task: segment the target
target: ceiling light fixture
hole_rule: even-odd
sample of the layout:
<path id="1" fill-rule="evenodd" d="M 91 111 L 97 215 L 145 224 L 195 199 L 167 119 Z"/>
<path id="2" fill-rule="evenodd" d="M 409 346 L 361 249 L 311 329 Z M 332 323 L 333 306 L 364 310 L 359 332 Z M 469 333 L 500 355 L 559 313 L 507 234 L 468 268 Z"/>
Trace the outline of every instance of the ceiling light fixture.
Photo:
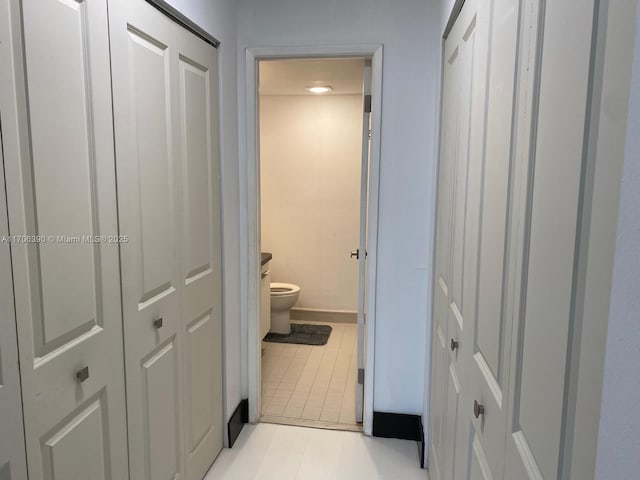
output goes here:
<path id="1" fill-rule="evenodd" d="M 312 87 L 306 87 L 307 90 L 315 94 L 320 94 L 327 93 L 333 91 L 333 88 L 330 86 L 314 86 Z"/>

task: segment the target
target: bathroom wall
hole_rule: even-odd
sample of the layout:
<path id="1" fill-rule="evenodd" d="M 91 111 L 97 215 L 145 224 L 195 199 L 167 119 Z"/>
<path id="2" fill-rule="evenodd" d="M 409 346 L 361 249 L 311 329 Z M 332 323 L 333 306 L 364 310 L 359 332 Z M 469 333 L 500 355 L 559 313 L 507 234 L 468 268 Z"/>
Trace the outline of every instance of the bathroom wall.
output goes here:
<path id="1" fill-rule="evenodd" d="M 238 131 L 236 29 L 236 2 L 232 0 L 166 0 L 173 6 L 214 36 L 220 41 L 218 64 L 220 68 L 218 77 L 220 92 L 220 142 L 221 146 L 223 213 L 223 265 L 225 282 L 223 294 L 224 302 L 224 359 L 225 411 L 228 419 L 242 398 L 246 398 L 246 392 L 242 395 L 240 304 L 239 290 L 240 286 L 239 218 Z"/>
<path id="2" fill-rule="evenodd" d="M 262 250 L 274 253 L 271 265 L 272 282 L 294 283 L 302 288 L 296 307 L 327 310 L 357 311 L 358 299 L 358 262 L 348 254 L 357 248 L 359 238 L 361 148 L 362 126 L 362 95 L 261 95 L 260 100 L 261 228 Z"/>
<path id="3" fill-rule="evenodd" d="M 434 212 L 435 200 L 435 163 L 437 144 L 436 128 L 438 116 L 441 42 L 441 5 L 435 0 L 348 0 L 325 2 L 310 0 L 238 0 L 238 78 L 241 85 L 246 85 L 245 50 L 250 47 L 346 45 L 379 44 L 383 46 L 383 62 L 381 154 L 377 263 L 376 316 L 369 325 L 375 330 L 374 407 L 376 411 L 421 414 L 424 408 L 425 372 L 430 369 L 431 293 Z M 246 90 L 239 91 L 240 132 L 251 119 L 246 117 Z M 246 151 L 241 132 L 240 155 L 241 172 L 246 166 Z M 243 337 L 247 338 L 248 320 L 243 314 Z M 241 185 L 241 198 L 246 198 L 246 185 Z M 242 239 L 242 252 L 248 252 L 246 240 Z"/>

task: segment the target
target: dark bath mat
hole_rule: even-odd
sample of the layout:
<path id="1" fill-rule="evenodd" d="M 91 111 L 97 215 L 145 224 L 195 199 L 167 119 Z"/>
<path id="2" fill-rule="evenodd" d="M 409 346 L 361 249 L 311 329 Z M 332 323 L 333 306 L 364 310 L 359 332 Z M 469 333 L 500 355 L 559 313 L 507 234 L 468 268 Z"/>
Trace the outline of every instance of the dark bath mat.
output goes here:
<path id="1" fill-rule="evenodd" d="M 264 337 L 264 341 L 279 343 L 301 344 L 310 345 L 325 345 L 329 338 L 333 327 L 326 325 L 302 324 L 291 323 L 291 333 L 287 334 L 269 333 Z"/>

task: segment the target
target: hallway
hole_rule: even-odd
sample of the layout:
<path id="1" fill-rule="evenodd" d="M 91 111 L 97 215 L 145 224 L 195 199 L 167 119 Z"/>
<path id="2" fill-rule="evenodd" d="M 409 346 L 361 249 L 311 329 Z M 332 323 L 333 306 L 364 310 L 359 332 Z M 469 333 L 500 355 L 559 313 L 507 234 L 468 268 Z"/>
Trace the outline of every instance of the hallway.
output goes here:
<path id="1" fill-rule="evenodd" d="M 227 480 L 278 479 L 331 480 L 335 479 L 354 480 L 425 480 L 429 478 L 426 471 L 420 469 L 418 445 L 412 441 L 366 437 L 359 433 L 267 424 L 246 425 L 232 450 L 224 448 L 204 480 L 222 479 Z"/>

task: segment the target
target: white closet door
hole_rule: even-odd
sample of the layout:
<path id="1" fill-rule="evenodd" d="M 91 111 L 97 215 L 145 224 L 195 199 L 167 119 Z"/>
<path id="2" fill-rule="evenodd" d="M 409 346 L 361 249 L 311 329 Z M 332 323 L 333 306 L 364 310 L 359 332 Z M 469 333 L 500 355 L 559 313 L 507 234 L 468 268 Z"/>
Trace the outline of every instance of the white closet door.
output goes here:
<path id="1" fill-rule="evenodd" d="M 24 444 L 24 430 L 22 418 L 22 403 L 19 370 L 13 290 L 11 269 L 10 246 L 8 240 L 8 224 L 3 165 L 2 132 L 0 129 L 0 289 L 0 348 L 0 433 L 0 479 L 7 480 L 27 480 L 26 459 Z"/>
<path id="2" fill-rule="evenodd" d="M 122 245 L 122 270 L 129 418 L 129 434 L 132 477 L 156 479 L 183 478 L 198 480 L 202 478 L 222 447 L 223 436 L 222 413 L 221 245 L 216 50 L 178 25 L 142 0 L 121 0 L 110 3 L 116 147 L 121 234 L 128 234 L 129 242 Z"/>
<path id="3" fill-rule="evenodd" d="M 178 123 L 179 165 L 181 172 L 180 244 L 182 303 L 182 326 L 184 354 L 183 374 L 186 469 L 188 480 L 201 480 L 223 446 L 222 380 L 222 290 L 220 195 L 217 82 L 217 52 L 215 48 L 181 28 L 175 27 L 178 81 L 175 91 L 179 99 Z"/>
<path id="4" fill-rule="evenodd" d="M 546 8 L 535 27 L 541 41 L 540 63 L 534 67 L 540 71 L 538 95 L 534 99 L 534 107 L 539 112 L 531 129 L 530 144 L 523 149 L 532 152 L 530 168 L 532 172 L 529 189 L 528 248 L 524 251 L 522 312 L 514 333 L 515 352 L 513 367 L 511 419 L 508 426 L 505 479 L 547 479 L 564 478 L 562 469 L 563 449 L 570 433 L 566 431 L 566 404 L 568 369 L 567 361 L 572 318 L 578 222 L 584 149 L 585 122 L 589 92 L 588 88 L 593 28 L 594 0 L 568 0 L 560 2 L 547 2 Z"/>
<path id="5" fill-rule="evenodd" d="M 118 247 L 111 237 L 95 243 L 81 236 L 116 235 L 117 221 L 106 1 L 34 0 L 11 4 L 14 27 L 23 32 L 24 57 L 16 47 L 17 105 L 2 112 L 18 112 L 16 118 L 2 117 L 12 129 L 8 142 L 17 142 L 6 162 L 9 221 L 11 235 L 43 235 L 45 243 L 14 243 L 11 247 L 23 395 L 24 417 L 29 475 L 31 479 L 67 480 L 128 479 Z M 22 8 L 21 17 L 16 16 L 16 8 Z M 21 89 L 25 78 L 26 92 Z"/>
<path id="6" fill-rule="evenodd" d="M 468 448 L 470 410 L 467 408 L 470 401 L 468 371 L 474 340 L 468 335 L 475 311 L 478 236 L 479 192 L 481 173 L 481 157 L 484 111 L 484 97 L 487 49 L 486 43 L 489 9 L 480 7 L 479 1 L 471 0 L 466 2 L 456 23 L 445 42 L 445 55 L 441 157 L 439 182 L 438 243 L 437 247 L 438 271 L 435 294 L 436 298 L 434 348 L 439 364 L 433 376 L 441 382 L 432 385 L 437 395 L 433 401 L 442 401 L 435 407 L 441 409 L 439 422 L 431 425 L 441 430 L 439 438 L 432 430 L 432 447 L 430 465 L 432 477 L 446 479 L 463 478 Z"/>

